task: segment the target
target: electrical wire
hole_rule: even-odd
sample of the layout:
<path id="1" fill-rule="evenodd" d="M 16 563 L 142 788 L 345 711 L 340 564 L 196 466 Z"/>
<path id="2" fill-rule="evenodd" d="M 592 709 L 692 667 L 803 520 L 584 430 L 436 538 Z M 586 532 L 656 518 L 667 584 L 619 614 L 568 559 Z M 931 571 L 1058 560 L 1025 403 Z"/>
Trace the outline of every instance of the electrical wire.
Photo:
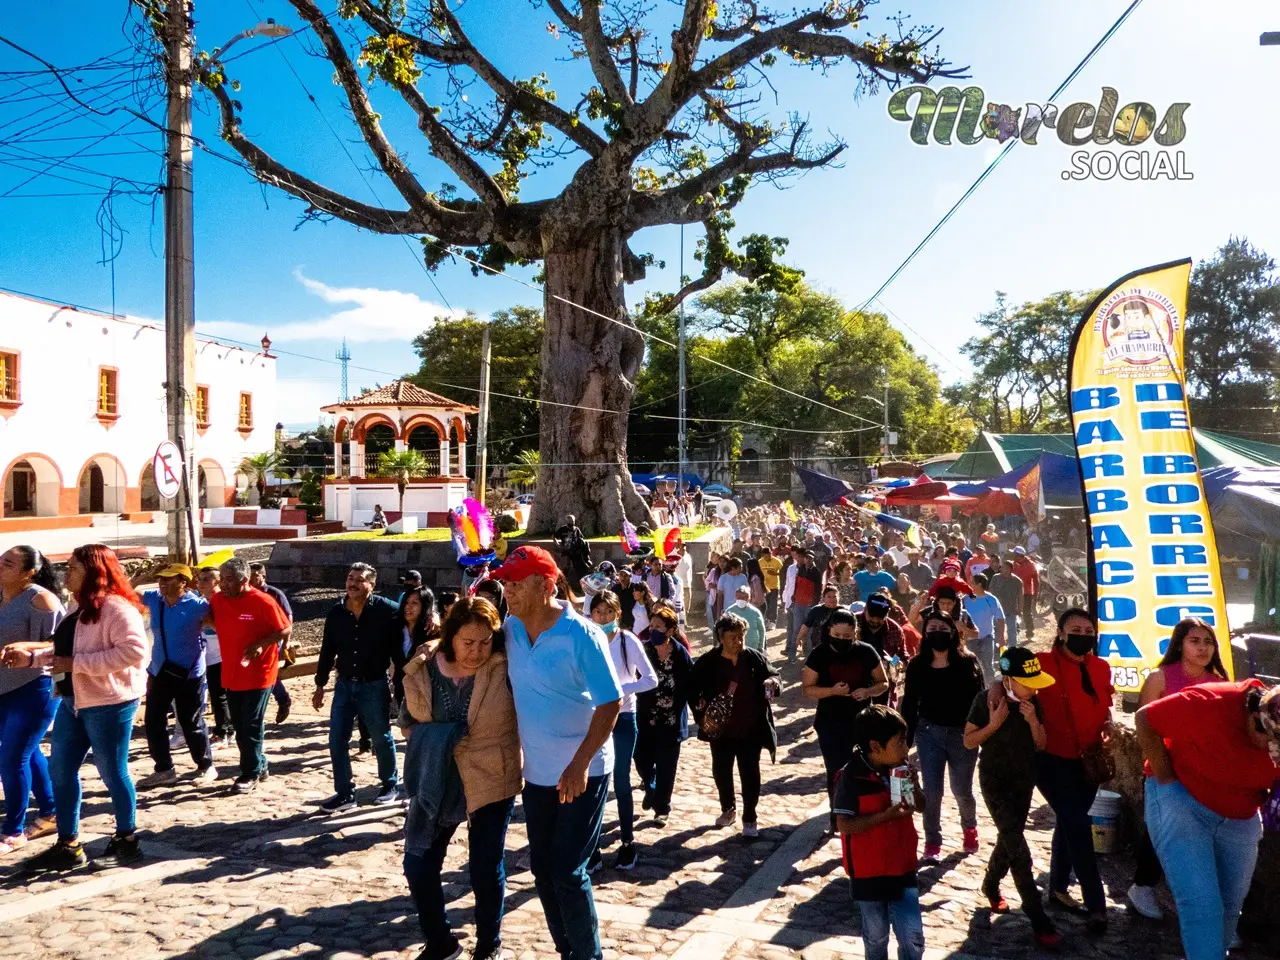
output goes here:
<path id="1" fill-rule="evenodd" d="M 960 208 L 976 191 L 1021 140 L 1015 136 L 1007 142 L 999 153 L 952 206 L 875 291 L 859 308 L 859 312 L 864 311 L 877 300 L 941 230 Z M 1116 33 L 1143 0 L 1133 0 L 1046 100 L 1049 104 L 1064 92 L 1094 57 Z M 934 345 L 928 344 L 937 352 L 941 354 Z"/>

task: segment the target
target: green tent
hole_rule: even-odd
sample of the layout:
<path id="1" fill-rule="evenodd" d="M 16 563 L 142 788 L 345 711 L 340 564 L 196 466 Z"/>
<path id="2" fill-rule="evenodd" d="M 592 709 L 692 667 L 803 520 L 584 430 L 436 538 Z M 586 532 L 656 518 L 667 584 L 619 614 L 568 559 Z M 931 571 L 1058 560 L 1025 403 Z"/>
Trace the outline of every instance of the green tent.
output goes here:
<path id="1" fill-rule="evenodd" d="M 928 475 L 934 480 L 987 480 L 1004 474 L 1046 452 L 1075 457 L 1074 437 L 1070 434 L 998 434 L 982 431 L 958 459 L 927 468 Z M 1253 467 L 1280 466 L 1280 446 L 1247 440 L 1228 435 L 1193 428 L 1199 465 L 1202 470 L 1217 466 Z"/>

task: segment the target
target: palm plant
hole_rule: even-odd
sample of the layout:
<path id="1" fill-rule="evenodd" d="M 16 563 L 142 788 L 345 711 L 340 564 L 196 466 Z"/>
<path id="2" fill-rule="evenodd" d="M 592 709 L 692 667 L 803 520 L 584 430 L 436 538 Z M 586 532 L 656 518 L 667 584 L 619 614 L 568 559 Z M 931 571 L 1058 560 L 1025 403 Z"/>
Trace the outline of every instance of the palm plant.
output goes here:
<path id="1" fill-rule="evenodd" d="M 236 472 L 247 476 L 257 489 L 260 501 L 264 498 L 268 474 L 276 473 L 281 466 L 281 457 L 276 450 L 246 456 L 240 461 Z"/>
<path id="2" fill-rule="evenodd" d="M 429 463 L 420 451 L 408 449 L 380 454 L 377 464 L 377 475 L 395 479 L 399 495 L 400 511 L 403 515 L 403 497 L 410 478 L 424 476 L 429 472 Z"/>
<path id="3" fill-rule="evenodd" d="M 525 450 L 517 455 L 515 464 L 508 469 L 508 479 L 511 483 L 527 488 L 536 484 L 541 463 L 539 450 Z"/>

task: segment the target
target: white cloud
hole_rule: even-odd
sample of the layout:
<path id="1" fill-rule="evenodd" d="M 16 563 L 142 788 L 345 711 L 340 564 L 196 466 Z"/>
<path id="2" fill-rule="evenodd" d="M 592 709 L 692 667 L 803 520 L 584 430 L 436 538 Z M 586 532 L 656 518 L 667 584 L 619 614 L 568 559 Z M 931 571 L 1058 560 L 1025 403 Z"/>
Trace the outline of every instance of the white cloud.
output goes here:
<path id="1" fill-rule="evenodd" d="M 234 321 L 213 321 L 199 323 L 200 333 L 235 340 L 256 342 L 265 330 L 275 344 L 311 340 L 339 340 L 345 337 L 352 342 L 407 341 L 432 326 L 437 317 L 459 317 L 464 313 L 421 298 L 416 294 L 404 291 L 354 287 L 334 287 L 307 277 L 298 268 L 293 274 L 307 291 L 329 304 L 350 306 L 312 319 L 274 325 L 266 320 L 249 323 Z"/>

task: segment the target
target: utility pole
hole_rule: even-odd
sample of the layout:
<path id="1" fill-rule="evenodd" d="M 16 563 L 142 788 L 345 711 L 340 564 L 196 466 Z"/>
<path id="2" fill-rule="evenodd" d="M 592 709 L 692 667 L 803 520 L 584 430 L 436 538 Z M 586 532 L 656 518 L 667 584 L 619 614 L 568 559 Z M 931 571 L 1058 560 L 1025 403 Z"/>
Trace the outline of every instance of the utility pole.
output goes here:
<path id="1" fill-rule="evenodd" d="M 166 390 L 169 439 L 178 447 L 183 459 L 182 487 L 168 508 L 167 548 L 170 558 L 178 563 L 198 560 L 199 546 L 196 518 L 193 412 L 188 390 L 195 380 L 192 131 L 191 92 L 193 43 L 188 15 L 189 0 L 169 0 L 166 13 L 166 81 L 168 101 L 166 136 L 165 261 Z"/>
<path id="2" fill-rule="evenodd" d="M 687 457 L 686 356 L 686 330 L 684 304 L 683 299 L 679 305 L 678 324 L 678 469 L 677 494 L 682 497 L 687 491 L 685 476 Z M 683 275 L 684 261 L 684 224 L 680 226 L 680 286 L 686 282 Z"/>
<path id="3" fill-rule="evenodd" d="M 883 450 L 886 461 L 890 455 L 890 437 L 889 414 L 889 383 L 886 375 L 884 393 L 883 414 L 884 418 L 883 425 Z"/>
<path id="4" fill-rule="evenodd" d="M 480 390 L 477 438 L 475 497 L 481 504 L 485 504 L 487 476 L 487 440 L 490 411 L 490 374 L 491 348 L 490 325 L 486 323 L 483 330 L 480 373 Z"/>

